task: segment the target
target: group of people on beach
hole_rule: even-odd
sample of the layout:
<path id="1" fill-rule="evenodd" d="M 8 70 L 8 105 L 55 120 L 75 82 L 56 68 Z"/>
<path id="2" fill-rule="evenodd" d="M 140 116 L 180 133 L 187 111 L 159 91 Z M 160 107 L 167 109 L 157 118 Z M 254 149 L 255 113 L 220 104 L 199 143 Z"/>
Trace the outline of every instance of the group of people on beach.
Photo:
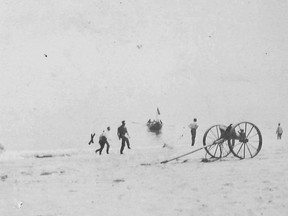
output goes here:
<path id="1" fill-rule="evenodd" d="M 120 154 L 124 154 L 123 153 L 125 147 L 125 144 L 127 144 L 128 149 L 131 149 L 129 139 L 130 137 L 124 120 L 123 119 L 122 124 L 119 128 L 118 126 L 117 135 L 120 141 L 121 139 L 122 141 L 121 143 Z M 108 141 L 109 139 L 110 141 L 110 128 L 108 125 L 107 129 L 105 129 L 99 137 L 99 140 L 100 148 L 95 151 L 96 155 L 98 152 L 100 156 L 106 144 L 106 153 L 109 154 L 110 145 Z M 95 134 L 94 134 L 92 135 L 91 136 L 91 140 L 88 144 L 94 143 L 93 139 Z"/>
<path id="2" fill-rule="evenodd" d="M 119 139 L 121 142 L 120 154 L 123 154 L 124 149 L 126 144 L 129 150 L 130 149 L 131 149 L 129 140 L 130 136 L 127 129 L 125 122 L 125 120 L 123 120 L 121 126 L 118 127 L 117 131 L 117 135 Z M 106 144 L 106 153 L 109 154 L 110 145 L 108 141 L 109 139 L 110 127 L 108 126 L 106 130 L 103 131 L 99 138 L 99 140 L 100 148 L 95 151 L 96 155 L 98 152 L 100 156 Z M 188 128 L 190 128 L 191 134 L 191 146 L 194 146 L 195 143 L 196 133 L 198 126 L 197 122 L 197 118 L 194 118 L 192 123 L 188 125 Z M 277 129 L 276 130 L 277 139 L 281 139 L 283 132 L 283 130 L 279 122 Z M 89 143 L 89 146 L 92 142 L 93 144 L 93 139 L 95 134 L 91 135 L 91 140 Z"/>
<path id="3" fill-rule="evenodd" d="M 129 140 L 130 136 L 127 129 L 125 122 L 125 120 L 123 120 L 121 126 L 118 127 L 117 131 L 117 135 L 119 139 L 121 142 L 120 154 L 123 154 L 124 149 L 127 144 L 127 149 L 131 149 Z M 99 137 L 99 140 L 100 148 L 99 148 L 95 151 L 96 155 L 98 152 L 100 156 L 101 155 L 103 150 L 105 147 L 106 144 L 106 153 L 109 154 L 110 145 L 108 141 L 109 139 L 110 141 L 110 127 L 108 126 L 102 133 Z M 196 131 L 198 127 L 197 120 L 198 119 L 194 118 L 193 122 L 187 126 L 190 128 L 191 132 L 192 141 L 191 146 L 194 146 L 195 142 L 196 135 Z M 88 144 L 94 143 L 93 139 L 95 135 L 96 134 L 91 134 L 91 139 L 89 143 Z"/>

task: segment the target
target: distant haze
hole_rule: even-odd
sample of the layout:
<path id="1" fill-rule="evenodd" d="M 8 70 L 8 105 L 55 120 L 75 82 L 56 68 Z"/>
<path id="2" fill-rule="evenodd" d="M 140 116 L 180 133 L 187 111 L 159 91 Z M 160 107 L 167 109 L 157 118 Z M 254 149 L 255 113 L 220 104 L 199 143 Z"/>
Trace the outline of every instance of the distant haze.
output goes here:
<path id="1" fill-rule="evenodd" d="M 154 118 L 158 106 L 164 123 L 184 127 L 197 117 L 203 132 L 210 125 L 220 123 L 226 124 L 244 121 L 251 121 L 274 134 L 279 121 L 288 130 L 288 36 L 288 4 L 286 0 L 266 0 L 262 1 L 234 0 L 185 0 L 179 1 L 161 0 L 157 1 L 149 0 L 130 1 L 70 0 L 61 1 L 51 0 L 2 0 L 0 5 L 0 143 L 7 149 L 28 150 L 32 149 L 79 148 L 87 146 L 91 132 L 99 133 L 110 124 L 113 135 L 124 118 L 134 137 L 137 137 L 137 131 L 146 129 L 132 124 L 132 121 L 145 123 L 149 118 Z"/>

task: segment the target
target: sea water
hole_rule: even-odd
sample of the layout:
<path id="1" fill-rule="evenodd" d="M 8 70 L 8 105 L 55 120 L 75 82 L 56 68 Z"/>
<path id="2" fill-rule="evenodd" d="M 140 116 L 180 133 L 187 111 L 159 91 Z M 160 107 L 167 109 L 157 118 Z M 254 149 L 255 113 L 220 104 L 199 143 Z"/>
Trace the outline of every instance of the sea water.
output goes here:
<path id="1" fill-rule="evenodd" d="M 190 134 L 186 126 L 197 117 L 199 126 L 196 140 L 199 145 L 206 129 L 215 124 L 227 124 L 250 120 L 261 128 L 267 128 L 268 133 L 273 133 L 279 121 L 286 126 L 288 122 L 287 84 L 288 80 L 286 63 L 287 47 L 286 29 L 278 23 L 285 20 L 277 10 L 268 9 L 275 19 L 267 19 L 266 14 L 257 9 L 265 6 L 256 1 L 253 5 L 233 2 L 229 7 L 202 2 L 192 3 L 187 1 L 180 4 L 168 3 L 162 4 L 140 1 L 129 3 L 129 7 L 122 7 L 119 3 L 95 1 L 93 4 L 82 2 L 80 7 L 73 5 L 44 3 L 35 7 L 31 1 L 21 6 L 3 3 L 1 8 L 5 8 L 1 25 L 3 37 L 0 37 L 1 48 L 0 68 L 1 72 L 0 87 L 0 143 L 8 150 L 43 150 L 47 149 L 88 148 L 91 133 L 96 133 L 95 140 L 107 126 L 111 127 L 112 144 L 119 147 L 120 143 L 116 135 L 118 127 L 124 119 L 131 137 L 131 146 L 137 148 L 160 146 L 164 143 L 175 145 L 179 142 L 190 144 Z M 161 134 L 157 136 L 147 131 L 145 124 L 149 119 L 156 118 L 157 106 L 164 125 Z M 199 10 L 199 8 L 213 8 L 213 10 Z M 35 14 L 36 19 L 29 19 L 31 14 Z"/>

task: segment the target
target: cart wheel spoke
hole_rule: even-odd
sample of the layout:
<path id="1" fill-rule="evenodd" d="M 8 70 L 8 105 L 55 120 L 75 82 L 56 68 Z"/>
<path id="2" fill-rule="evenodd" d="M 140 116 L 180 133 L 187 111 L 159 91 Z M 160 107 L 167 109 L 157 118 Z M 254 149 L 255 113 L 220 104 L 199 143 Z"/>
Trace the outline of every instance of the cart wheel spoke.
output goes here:
<path id="1" fill-rule="evenodd" d="M 248 134 L 247 135 L 248 138 L 250 134 L 254 127 L 255 126 L 252 126 Z"/>
<path id="2" fill-rule="evenodd" d="M 239 149 L 236 154 L 240 154 L 239 153 L 241 150 L 244 144 L 245 143 L 241 143 L 241 145 Z"/>
<path id="3" fill-rule="evenodd" d="M 217 155 L 216 154 L 219 146 L 217 144 L 214 152 L 214 155 L 212 156 L 216 157 Z"/>
<path id="4" fill-rule="evenodd" d="M 219 133 L 219 126 L 216 126 L 217 138 L 220 138 Z"/>
<path id="5" fill-rule="evenodd" d="M 257 151 L 257 149 L 254 145 L 250 144 L 250 146 L 249 144 L 250 148 L 254 148 L 251 150 L 256 151 Z"/>
<path id="6" fill-rule="evenodd" d="M 245 122 L 245 131 L 244 131 L 246 135 L 247 129 L 247 122 Z"/>
<path id="7" fill-rule="evenodd" d="M 250 154 L 251 158 L 253 157 L 253 156 L 249 147 L 249 145 L 247 145 L 247 148 Z"/>
<path id="8" fill-rule="evenodd" d="M 215 131 L 211 130 L 212 135 L 214 135 L 214 140 L 216 137 L 216 139 L 220 138 L 213 132 Z"/>
<path id="9" fill-rule="evenodd" d="M 249 137 L 248 136 L 246 137 L 250 139 L 259 135 L 258 134 L 258 133 L 255 134 Z"/>
<path id="10" fill-rule="evenodd" d="M 209 138 L 211 140 L 215 141 L 215 138 L 210 137 L 212 136 L 207 136 L 207 138 Z"/>

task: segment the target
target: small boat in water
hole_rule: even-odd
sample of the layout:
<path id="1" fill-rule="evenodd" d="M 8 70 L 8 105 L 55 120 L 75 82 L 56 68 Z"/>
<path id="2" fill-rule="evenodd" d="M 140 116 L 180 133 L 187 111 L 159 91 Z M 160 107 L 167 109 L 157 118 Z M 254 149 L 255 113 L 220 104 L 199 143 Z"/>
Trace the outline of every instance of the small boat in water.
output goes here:
<path id="1" fill-rule="evenodd" d="M 156 119 L 152 121 L 151 120 L 151 119 L 148 120 L 147 125 L 148 129 L 152 132 L 160 132 L 160 131 L 162 128 L 163 124 L 162 122 L 158 117 L 160 114 L 160 112 L 158 108 L 157 107 L 156 118 Z"/>
<path id="2" fill-rule="evenodd" d="M 147 121 L 147 126 L 150 131 L 155 132 L 159 132 L 162 128 L 163 124 L 161 120 L 155 120 L 151 121 L 150 118 L 148 122 Z"/>

